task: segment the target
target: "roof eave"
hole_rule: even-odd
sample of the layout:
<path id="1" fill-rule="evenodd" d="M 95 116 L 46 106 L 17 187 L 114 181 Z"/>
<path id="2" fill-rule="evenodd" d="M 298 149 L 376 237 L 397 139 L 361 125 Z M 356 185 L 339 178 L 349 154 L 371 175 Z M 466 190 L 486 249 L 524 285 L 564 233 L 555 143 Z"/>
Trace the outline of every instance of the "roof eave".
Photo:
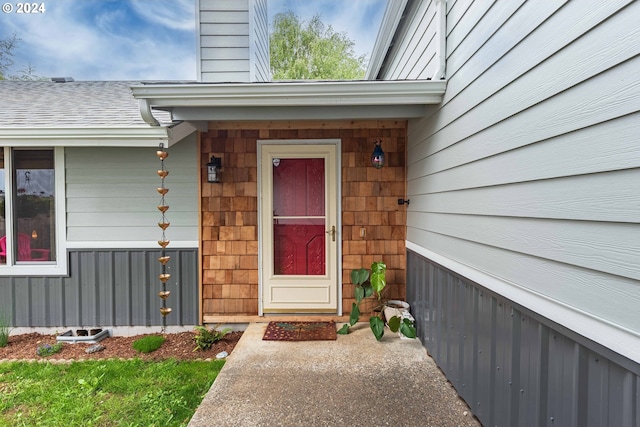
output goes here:
<path id="1" fill-rule="evenodd" d="M 147 100 L 146 104 L 156 108 L 187 107 L 223 107 L 227 106 L 240 107 L 272 106 L 277 107 L 299 107 L 310 106 L 319 107 L 383 105 L 423 105 L 440 103 L 446 87 L 446 81 L 416 80 L 400 81 L 312 81 L 265 83 L 192 84 L 132 85 L 134 98 Z"/>
<path id="2" fill-rule="evenodd" d="M 167 128 L 163 127 L 153 128 L 149 127 L 141 128 L 130 127 L 108 128 L 101 127 L 89 128 L 40 127 L 26 128 L 15 128 L 5 127 L 0 129 L 0 141 L 5 141 L 13 146 L 109 146 L 120 147 L 124 146 L 137 147 L 143 147 L 158 146 L 160 142 L 168 143 L 170 138 Z"/>

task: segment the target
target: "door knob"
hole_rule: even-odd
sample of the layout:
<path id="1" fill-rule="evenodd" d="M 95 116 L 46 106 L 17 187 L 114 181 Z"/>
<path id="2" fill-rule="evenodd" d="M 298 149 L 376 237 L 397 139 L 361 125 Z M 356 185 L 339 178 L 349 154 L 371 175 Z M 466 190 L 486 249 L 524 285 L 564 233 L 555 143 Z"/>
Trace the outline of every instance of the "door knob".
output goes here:
<path id="1" fill-rule="evenodd" d="M 333 241 L 335 242 L 336 228 L 335 226 L 332 226 L 331 229 L 332 230 L 326 231 L 326 233 L 331 235 Z"/>

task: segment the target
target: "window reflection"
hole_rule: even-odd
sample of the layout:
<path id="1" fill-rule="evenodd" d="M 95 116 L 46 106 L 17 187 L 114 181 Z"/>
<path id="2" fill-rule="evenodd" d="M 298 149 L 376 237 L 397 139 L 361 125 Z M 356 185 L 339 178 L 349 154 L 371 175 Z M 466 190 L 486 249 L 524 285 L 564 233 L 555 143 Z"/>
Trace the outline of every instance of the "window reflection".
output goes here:
<path id="1" fill-rule="evenodd" d="M 325 160 L 321 158 L 287 158 L 273 160 L 273 205 L 274 275 L 324 275 L 326 271 L 326 248 L 325 231 L 326 227 L 325 206 Z"/>
<path id="2" fill-rule="evenodd" d="M 14 182 L 14 212 L 13 237 L 14 259 L 19 262 L 32 262 L 55 261 L 55 191 L 54 154 L 52 150 L 15 150 L 13 158 Z"/>

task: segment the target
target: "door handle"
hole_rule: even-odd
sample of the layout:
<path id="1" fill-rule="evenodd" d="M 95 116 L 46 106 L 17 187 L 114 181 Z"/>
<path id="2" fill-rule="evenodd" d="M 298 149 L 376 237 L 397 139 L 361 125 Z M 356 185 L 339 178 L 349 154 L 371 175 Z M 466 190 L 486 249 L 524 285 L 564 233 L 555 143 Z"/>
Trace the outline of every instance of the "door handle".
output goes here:
<path id="1" fill-rule="evenodd" d="M 335 242 L 336 228 L 335 226 L 332 226 L 331 229 L 332 230 L 326 231 L 326 233 L 331 235 L 333 241 Z"/>

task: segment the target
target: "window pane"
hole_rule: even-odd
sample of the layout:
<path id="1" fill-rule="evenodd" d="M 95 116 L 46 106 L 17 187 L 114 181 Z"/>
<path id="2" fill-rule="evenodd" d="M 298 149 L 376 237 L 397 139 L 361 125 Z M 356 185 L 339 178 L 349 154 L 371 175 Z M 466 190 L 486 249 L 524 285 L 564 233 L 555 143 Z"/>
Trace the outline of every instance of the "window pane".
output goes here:
<path id="1" fill-rule="evenodd" d="M 274 274 L 279 275 L 324 275 L 326 270 L 325 261 L 326 242 L 325 237 L 325 164 L 324 158 L 286 158 L 282 159 L 273 159 L 273 204 Z"/>
<path id="2" fill-rule="evenodd" d="M 279 275 L 324 275 L 326 266 L 325 259 L 325 219 L 309 219 L 299 218 L 297 219 L 274 219 L 274 274 Z"/>
<path id="3" fill-rule="evenodd" d="M 324 159 L 320 158 L 292 159 L 275 159 L 273 166 L 273 194 L 274 216 L 323 216 L 325 212 L 325 170 Z"/>
<path id="4" fill-rule="evenodd" d="M 14 150 L 14 157 L 15 207 L 14 222 L 14 248 L 18 251 L 14 259 L 20 262 L 32 262 L 55 261 L 55 193 L 54 154 L 52 150 Z"/>

